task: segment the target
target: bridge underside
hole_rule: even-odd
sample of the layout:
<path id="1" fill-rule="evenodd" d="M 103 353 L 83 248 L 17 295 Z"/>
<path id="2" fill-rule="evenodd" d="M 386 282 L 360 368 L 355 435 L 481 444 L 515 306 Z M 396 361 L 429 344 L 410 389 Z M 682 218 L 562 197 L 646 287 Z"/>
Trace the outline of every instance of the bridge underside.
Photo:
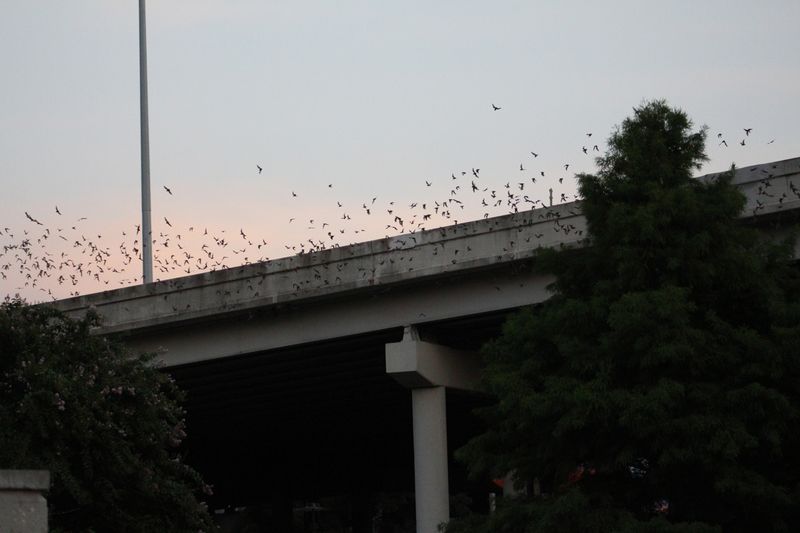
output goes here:
<path id="1" fill-rule="evenodd" d="M 411 392 L 386 374 L 386 344 L 401 341 L 403 328 L 394 328 L 371 333 L 170 368 L 170 372 L 187 392 L 188 436 L 185 446 L 187 462 L 203 473 L 205 479 L 215 487 L 209 507 L 218 512 L 217 519 L 232 531 L 248 523 L 256 531 L 337 531 L 373 531 L 373 524 L 381 524 L 379 531 L 413 531 L 414 503 L 414 463 Z M 451 495 L 471 498 L 474 508 L 486 507 L 488 486 L 467 481 L 464 466 L 452 460 L 452 452 L 481 430 L 472 410 L 486 401 L 481 395 L 447 389 L 447 424 Z M 485 341 L 498 334 L 506 312 L 501 312 L 426 324 L 418 329 L 422 338 L 459 349 L 477 350 Z"/>

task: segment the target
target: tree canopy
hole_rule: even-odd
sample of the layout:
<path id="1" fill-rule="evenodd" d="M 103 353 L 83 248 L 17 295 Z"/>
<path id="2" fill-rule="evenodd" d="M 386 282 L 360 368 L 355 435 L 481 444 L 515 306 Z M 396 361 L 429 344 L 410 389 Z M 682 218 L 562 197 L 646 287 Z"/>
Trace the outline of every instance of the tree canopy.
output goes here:
<path id="1" fill-rule="evenodd" d="M 99 323 L 95 313 L 74 321 L 51 307 L 26 305 L 17 299 L 0 304 L 0 468 L 50 469 L 52 484 L 48 497 L 51 527 L 56 531 L 116 531 L 121 532 L 200 531 L 213 529 L 208 513 L 194 495 L 211 489 L 204 485 L 198 473 L 183 463 L 177 448 L 185 435 L 181 393 L 169 376 L 155 368 L 152 355 L 132 355 L 121 344 L 91 333 L 91 328 Z"/>
<path id="2" fill-rule="evenodd" d="M 503 500 L 491 516 L 473 515 L 450 523 L 449 532 L 587 532 L 626 531 L 701 532 L 791 531 L 800 517 L 800 335 L 800 281 L 790 242 L 768 242 L 739 219 L 746 201 L 731 181 L 734 171 L 705 182 L 692 177 L 704 160 L 705 129 L 694 130 L 686 114 L 659 100 L 640 105 L 609 137 L 607 154 L 597 159 L 598 173 L 577 176 L 589 235 L 581 248 L 557 251 L 543 250 L 534 267 L 556 275 L 551 298 L 542 305 L 518 313 L 507 322 L 500 337 L 485 347 L 485 383 L 497 400 L 481 412 L 489 428 L 458 453 L 475 476 L 514 474 L 518 487 L 528 487 L 528 496 Z"/>

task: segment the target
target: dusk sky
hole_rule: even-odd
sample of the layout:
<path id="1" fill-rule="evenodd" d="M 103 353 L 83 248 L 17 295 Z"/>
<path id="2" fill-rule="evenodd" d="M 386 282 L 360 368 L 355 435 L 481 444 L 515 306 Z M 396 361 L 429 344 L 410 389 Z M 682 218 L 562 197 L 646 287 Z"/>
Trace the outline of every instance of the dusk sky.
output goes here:
<path id="1" fill-rule="evenodd" d="M 575 172 L 590 172 L 611 131 L 642 101 L 663 97 L 709 129 L 707 172 L 800 156 L 800 3 L 796 0 L 736 1 L 609 1 L 276 2 L 263 0 L 150 0 L 147 4 L 153 225 L 162 259 L 189 251 L 188 266 L 173 263 L 154 275 L 163 279 L 214 267 L 201 250 L 210 233 L 231 243 L 215 257 L 227 256 L 226 266 L 289 255 L 320 242 L 343 245 L 422 228 L 422 215 L 450 198 L 461 200 L 428 219 L 425 228 L 509 212 L 508 204 L 483 206 L 492 189 L 502 198 L 522 182 L 530 199 L 573 198 Z M 116 288 L 134 282 L 142 273 L 137 259 L 121 271 L 140 220 L 138 0 L 0 0 L 0 184 L 0 248 L 29 240 L 25 253 L 14 247 L 0 256 L 0 296 L 17 293 L 35 301 Z M 52 269 L 33 286 L 37 272 L 21 270 L 26 253 L 58 263 L 74 258 L 61 272 L 85 265 L 74 281 Z M 103 269 L 89 272 L 96 250 L 102 250 Z M 480 168 L 478 193 L 471 192 L 472 168 Z"/>

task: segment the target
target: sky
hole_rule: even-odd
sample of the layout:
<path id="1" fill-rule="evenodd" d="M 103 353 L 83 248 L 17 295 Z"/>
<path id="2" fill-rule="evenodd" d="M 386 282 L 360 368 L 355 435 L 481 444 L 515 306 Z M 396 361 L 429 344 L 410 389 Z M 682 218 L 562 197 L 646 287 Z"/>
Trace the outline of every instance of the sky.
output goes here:
<path id="1" fill-rule="evenodd" d="M 152 200 L 157 279 L 161 279 L 475 219 L 530 208 L 533 201 L 570 201 L 575 193 L 575 172 L 592 172 L 611 132 L 639 104 L 659 97 L 686 111 L 698 127 L 708 125 L 708 172 L 800 156 L 800 31 L 800 1 L 683 0 L 431 2 L 212 0 L 150 0 L 147 5 Z M 0 296 L 18 294 L 33 302 L 137 284 L 142 274 L 136 225 L 140 223 L 138 0 L 0 0 L 0 254 Z"/>

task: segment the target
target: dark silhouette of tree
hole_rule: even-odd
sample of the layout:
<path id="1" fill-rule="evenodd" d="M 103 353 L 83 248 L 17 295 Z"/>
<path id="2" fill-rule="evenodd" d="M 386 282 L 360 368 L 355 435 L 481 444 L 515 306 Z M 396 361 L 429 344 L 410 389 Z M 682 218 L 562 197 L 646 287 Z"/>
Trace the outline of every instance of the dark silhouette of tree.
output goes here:
<path id="1" fill-rule="evenodd" d="M 132 355 L 120 344 L 89 332 L 99 323 L 96 314 L 91 313 L 81 320 L 72 320 L 51 307 L 26 305 L 20 300 L 8 300 L 0 305 L 0 468 L 46 469 L 51 471 L 52 487 L 48 496 L 51 528 L 56 531 L 113 531 L 117 532 L 208 531 L 213 528 L 207 511 L 194 495 L 211 489 L 204 485 L 198 473 L 183 463 L 177 449 L 185 435 L 181 393 L 169 376 L 153 366 L 153 355 Z"/>
<path id="2" fill-rule="evenodd" d="M 589 237 L 581 249 L 542 251 L 536 267 L 556 275 L 552 298 L 539 307 L 519 312 L 505 324 L 503 335 L 485 347 L 485 382 L 497 401 L 481 413 L 490 428 L 458 453 L 475 475 L 514 473 L 518 488 L 528 488 L 526 496 L 502 499 L 492 516 L 473 515 L 451 522 L 447 532 L 738 532 L 795 530 L 800 513 L 800 275 L 792 260 L 792 242 L 767 242 L 739 219 L 745 199 L 731 182 L 732 172 L 706 183 L 691 177 L 704 160 L 705 128 L 695 132 L 685 113 L 657 100 L 642 105 L 612 134 L 596 175 L 578 175 Z"/>

